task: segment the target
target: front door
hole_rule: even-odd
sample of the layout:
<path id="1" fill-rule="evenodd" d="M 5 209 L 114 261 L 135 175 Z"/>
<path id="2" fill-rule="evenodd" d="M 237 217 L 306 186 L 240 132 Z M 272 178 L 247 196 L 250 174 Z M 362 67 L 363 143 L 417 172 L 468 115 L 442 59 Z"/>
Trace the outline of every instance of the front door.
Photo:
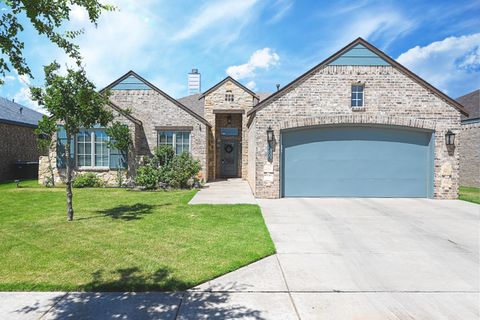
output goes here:
<path id="1" fill-rule="evenodd" d="M 221 142 L 220 174 L 222 178 L 235 177 L 237 176 L 237 167 L 238 163 L 237 160 L 238 154 L 237 145 L 237 141 L 231 140 L 227 140 Z"/>

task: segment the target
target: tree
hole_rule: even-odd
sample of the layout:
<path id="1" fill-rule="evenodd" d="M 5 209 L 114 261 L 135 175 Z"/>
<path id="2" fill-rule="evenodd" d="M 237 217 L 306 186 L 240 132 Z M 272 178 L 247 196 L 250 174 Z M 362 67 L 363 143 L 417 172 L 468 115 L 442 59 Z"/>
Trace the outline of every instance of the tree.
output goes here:
<path id="1" fill-rule="evenodd" d="M 56 124 L 53 118 L 44 115 L 38 123 L 38 127 L 34 131 L 37 137 L 37 146 L 41 154 L 46 152 L 48 161 L 48 168 L 50 175 L 49 179 L 46 183 L 47 187 L 51 184 L 53 186 L 55 185 L 54 174 L 54 169 L 52 165 L 51 153 L 50 153 L 52 146 L 53 140 L 53 136 L 56 132 Z"/>
<path id="2" fill-rule="evenodd" d="M 95 86 L 91 81 L 87 79 L 86 74 L 83 68 L 76 70 L 67 68 L 66 75 L 60 74 L 60 65 L 55 62 L 44 67 L 45 77 L 45 88 L 31 87 L 32 99 L 42 106 L 51 114 L 52 118 L 55 122 L 60 122 L 64 127 L 66 135 L 65 153 L 67 173 L 66 189 L 67 201 L 67 221 L 73 221 L 72 188 L 73 162 L 71 158 L 71 142 L 73 137 L 78 133 L 81 128 L 90 128 L 97 124 L 105 126 L 113 119 L 113 115 L 109 110 L 105 109 L 108 101 L 108 93 L 104 94 L 100 94 L 95 90 Z"/>
<path id="3" fill-rule="evenodd" d="M 98 0 L 73 0 L 51 1 L 15 0 L 9 0 L 7 1 L 1 1 L 2 11 L 3 12 L 0 18 L 0 48 L 2 55 L 0 58 L 0 74 L 4 76 L 11 71 L 10 67 L 12 67 L 17 71 L 19 75 L 27 75 L 32 78 L 31 71 L 23 55 L 25 44 L 22 40 L 21 33 L 25 28 L 20 17 L 25 16 L 27 20 L 35 28 L 39 35 L 44 35 L 53 43 L 63 50 L 80 65 L 80 56 L 79 47 L 72 42 L 75 37 L 83 33 L 83 30 L 72 30 L 61 32 L 60 30 L 65 21 L 69 20 L 72 9 L 76 6 L 86 9 L 90 22 L 96 24 L 102 12 L 107 11 L 113 11 L 115 7 L 107 4 L 103 4 Z M 4 83 L 0 77 L 0 85 Z"/>
<path id="4" fill-rule="evenodd" d="M 130 130 L 128 126 L 117 121 L 115 121 L 111 126 L 106 129 L 106 134 L 111 138 L 107 143 L 107 147 L 118 150 L 122 156 L 123 159 L 127 159 L 128 151 L 132 142 L 132 138 L 130 132 Z M 123 186 L 122 185 L 123 177 L 123 170 L 121 169 L 123 166 L 122 159 L 118 158 L 118 164 L 117 179 L 119 187 Z"/>

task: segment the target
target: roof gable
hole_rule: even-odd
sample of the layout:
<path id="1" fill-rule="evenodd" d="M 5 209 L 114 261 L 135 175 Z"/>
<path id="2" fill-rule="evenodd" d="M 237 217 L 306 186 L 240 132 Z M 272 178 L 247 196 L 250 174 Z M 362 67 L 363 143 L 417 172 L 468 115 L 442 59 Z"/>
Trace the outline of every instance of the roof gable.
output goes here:
<path id="1" fill-rule="evenodd" d="M 384 53 L 380 50 L 360 37 L 355 40 L 331 56 L 309 70 L 258 104 L 247 113 L 248 116 L 253 115 L 264 107 L 270 102 L 288 92 L 289 89 L 295 85 L 300 83 L 309 78 L 315 72 L 329 65 L 344 54 L 352 49 L 359 44 L 368 49 L 393 67 L 426 89 L 430 91 L 439 98 L 445 101 L 455 108 L 464 115 L 468 116 L 468 113 L 462 105 L 430 84 Z"/>
<path id="2" fill-rule="evenodd" d="M 252 91 L 243 85 L 239 82 L 234 79 L 230 76 L 228 76 L 222 80 L 206 91 L 201 95 L 199 99 L 201 99 L 205 97 L 205 96 L 219 88 L 221 86 L 228 81 L 230 81 L 254 97 L 258 98 L 256 94 Z"/>
<path id="3" fill-rule="evenodd" d="M 129 76 L 117 83 L 109 89 L 112 90 L 151 90 L 151 88 L 144 82 L 138 78 L 134 75 L 129 75 Z"/>
<path id="4" fill-rule="evenodd" d="M 372 51 L 360 43 L 359 43 L 350 49 L 345 52 L 329 63 L 327 65 L 344 65 L 367 66 L 386 66 L 390 64 L 383 59 L 377 54 Z"/>
<path id="5" fill-rule="evenodd" d="M 101 90 L 99 92 L 104 92 L 108 90 L 152 90 L 159 94 L 165 98 L 197 119 L 209 127 L 212 125 L 205 119 L 172 97 L 133 71 L 131 70 L 124 75 Z M 144 85 L 148 87 L 148 89 L 119 89 L 118 85 L 122 83 L 129 83 L 123 81 L 140 81 Z M 138 80 L 126 80 L 128 79 L 132 79 L 134 78 Z M 117 89 L 113 88 L 117 87 Z"/>

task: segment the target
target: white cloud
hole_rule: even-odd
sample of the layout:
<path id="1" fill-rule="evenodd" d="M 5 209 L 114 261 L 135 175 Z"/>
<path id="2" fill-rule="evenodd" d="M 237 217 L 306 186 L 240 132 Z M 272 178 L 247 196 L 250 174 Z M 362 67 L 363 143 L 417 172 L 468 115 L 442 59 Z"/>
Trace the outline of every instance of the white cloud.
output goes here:
<path id="1" fill-rule="evenodd" d="M 264 48 L 256 51 L 252 54 L 248 62 L 244 64 L 231 66 L 227 68 L 226 73 L 237 80 L 254 77 L 256 69 L 268 69 L 272 66 L 277 65 L 280 59 L 279 55 L 270 48 Z"/>
<path id="2" fill-rule="evenodd" d="M 173 37 L 173 39 L 179 41 L 188 39 L 212 27 L 216 27 L 216 30 L 221 30 L 225 28 L 225 24 L 237 24 L 241 21 L 248 20 L 249 12 L 258 0 L 244 0 L 240 1 L 236 0 L 218 0 L 205 6 L 193 15 L 193 18 L 187 23 L 185 27 L 179 30 Z"/>
<path id="3" fill-rule="evenodd" d="M 252 81 L 249 81 L 246 85 L 247 88 L 253 91 L 256 89 L 256 82 L 254 80 L 250 80 Z"/>
<path id="4" fill-rule="evenodd" d="M 276 11 L 274 15 L 267 21 L 267 24 L 273 24 L 281 20 L 288 12 L 292 7 L 293 5 L 293 0 L 276 0 L 274 4 L 274 10 Z"/>
<path id="5" fill-rule="evenodd" d="M 155 54 L 146 54 L 153 51 L 149 48 L 158 33 L 150 22 L 151 16 L 154 12 L 155 1 L 149 0 L 140 2 L 133 0 L 118 0 L 110 2 L 118 8 L 113 12 L 104 12 L 100 18 L 96 27 L 88 21 L 88 14 L 81 8 L 73 7 L 71 12 L 72 18 L 67 28 L 71 30 L 84 29 L 84 33 L 75 40 L 79 45 L 85 68 L 89 76 L 100 89 L 131 69 L 144 70 L 154 65 Z M 61 50 L 57 59 L 62 66 L 66 64 L 71 68 L 75 64 Z"/>
<path id="6" fill-rule="evenodd" d="M 439 41 L 433 42 L 423 47 L 419 46 L 414 47 L 403 53 L 398 57 L 397 61 L 404 65 L 441 90 L 452 95 L 458 96 L 469 91 L 477 88 L 480 84 L 480 57 L 480 33 L 456 37 L 449 37 Z"/>

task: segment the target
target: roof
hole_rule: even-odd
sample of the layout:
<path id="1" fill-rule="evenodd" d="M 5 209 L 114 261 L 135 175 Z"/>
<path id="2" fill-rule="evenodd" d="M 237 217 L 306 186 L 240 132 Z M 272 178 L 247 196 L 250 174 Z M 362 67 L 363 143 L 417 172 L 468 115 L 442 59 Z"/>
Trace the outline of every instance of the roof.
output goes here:
<path id="1" fill-rule="evenodd" d="M 334 54 L 306 72 L 261 102 L 247 113 L 248 116 L 253 115 L 264 107 L 270 102 L 286 93 L 292 87 L 309 78 L 312 73 L 327 66 L 329 64 L 351 49 L 360 44 L 373 52 L 411 79 L 454 107 L 460 112 L 466 116 L 468 116 L 468 112 L 462 105 L 439 90 L 424 80 L 390 57 L 380 50 L 360 37 L 355 40 Z"/>
<path id="2" fill-rule="evenodd" d="M 199 99 L 200 99 L 207 95 L 211 92 L 215 90 L 226 82 L 229 81 L 233 82 L 235 84 L 240 87 L 253 96 L 257 97 L 256 96 L 256 94 L 252 91 L 243 85 L 239 82 L 234 79 L 230 76 L 228 76 L 222 80 L 206 91 L 201 95 Z"/>
<path id="3" fill-rule="evenodd" d="M 256 92 L 256 96 L 258 97 L 259 101 L 259 102 L 264 100 L 271 95 L 272 95 L 272 92 Z"/>
<path id="4" fill-rule="evenodd" d="M 199 115 L 203 117 L 204 117 L 204 99 L 201 98 L 203 94 L 201 93 L 198 93 L 194 94 L 177 99 L 177 100 L 190 109 Z M 259 101 L 261 101 L 272 94 L 271 92 L 256 92 L 254 96 L 258 97 Z"/>
<path id="5" fill-rule="evenodd" d="M 467 116 L 462 115 L 462 120 L 467 120 L 476 119 L 480 118 L 480 89 L 478 89 L 455 99 L 461 104 L 462 104 L 469 114 L 468 118 Z"/>
<path id="6" fill-rule="evenodd" d="M 184 105 L 180 102 L 173 98 L 163 91 L 133 71 L 131 70 L 104 88 L 99 91 L 104 92 L 110 89 L 129 77 L 135 77 L 147 85 L 151 89 L 158 93 L 165 98 L 197 119 L 209 127 L 212 125 L 205 119 Z"/>
<path id="7" fill-rule="evenodd" d="M 2 97 L 0 97 L 0 122 L 18 125 L 33 127 L 37 127 L 38 121 L 42 119 L 43 114 L 23 106 L 19 104 Z"/>
<path id="8" fill-rule="evenodd" d="M 177 101 L 178 101 L 202 117 L 204 117 L 204 100 L 200 99 L 202 95 L 202 93 L 198 93 L 177 99 Z"/>

